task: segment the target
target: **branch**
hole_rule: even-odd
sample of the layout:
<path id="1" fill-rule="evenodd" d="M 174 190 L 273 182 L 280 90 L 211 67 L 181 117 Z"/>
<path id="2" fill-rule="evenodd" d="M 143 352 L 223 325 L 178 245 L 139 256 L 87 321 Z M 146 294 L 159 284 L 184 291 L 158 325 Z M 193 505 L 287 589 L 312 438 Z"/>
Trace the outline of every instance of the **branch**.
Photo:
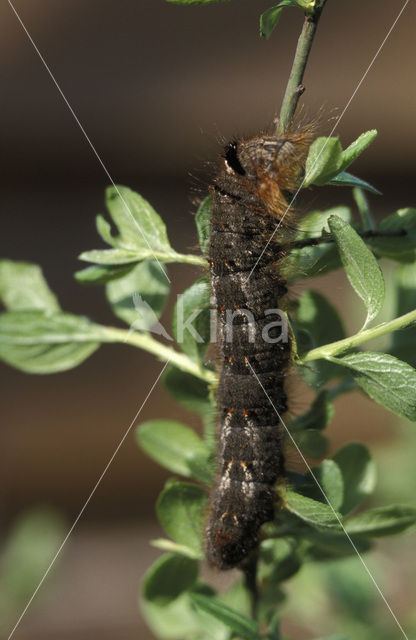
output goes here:
<path id="1" fill-rule="evenodd" d="M 168 361 L 180 369 L 197 377 L 211 384 L 217 383 L 217 375 L 212 371 L 192 360 L 184 354 L 177 351 L 171 347 L 167 346 L 156 340 L 149 333 L 121 329 L 114 327 L 100 327 L 100 340 L 103 342 L 123 343 L 132 345 L 156 355 L 162 361 Z"/>
<path id="2" fill-rule="evenodd" d="M 298 249 L 328 243 L 334 243 L 334 238 L 330 233 L 324 232 L 321 236 L 313 238 L 309 238 L 292 242 L 285 246 L 286 250 Z M 370 229 L 363 232 L 357 232 L 360 237 L 364 239 L 370 239 L 378 237 L 401 237 L 406 236 L 408 232 L 406 229 L 402 229 L 394 231 L 379 231 Z"/>
<path id="3" fill-rule="evenodd" d="M 305 89 L 302 83 L 303 78 L 316 31 L 322 11 L 327 0 L 317 0 L 316 4 L 309 15 L 306 15 L 301 33 L 299 39 L 290 75 L 283 100 L 281 108 L 279 120 L 276 129 L 276 135 L 284 133 L 290 125 L 297 107 L 298 101 Z"/>
<path id="4" fill-rule="evenodd" d="M 251 613 L 254 620 L 257 620 L 258 610 L 259 592 L 257 582 L 258 554 L 258 550 L 256 550 L 248 557 L 242 567 L 241 567 L 244 573 L 245 581 L 245 585 L 251 596 Z"/>
<path id="5" fill-rule="evenodd" d="M 395 319 L 377 326 L 360 332 L 351 337 L 328 344 L 314 349 L 308 352 L 301 360 L 300 364 L 319 359 L 323 359 L 334 356 L 358 346 L 366 342 L 397 330 L 404 329 L 416 323 L 416 309 Z"/>

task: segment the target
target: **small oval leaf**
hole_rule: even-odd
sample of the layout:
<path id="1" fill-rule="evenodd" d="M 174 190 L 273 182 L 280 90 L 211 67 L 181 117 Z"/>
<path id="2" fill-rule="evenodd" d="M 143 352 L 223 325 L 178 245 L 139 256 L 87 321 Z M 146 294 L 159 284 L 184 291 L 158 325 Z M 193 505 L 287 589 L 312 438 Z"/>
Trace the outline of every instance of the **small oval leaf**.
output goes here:
<path id="1" fill-rule="evenodd" d="M 307 332 L 312 340 L 312 345 L 308 345 L 308 349 L 317 347 L 346 338 L 342 322 L 337 311 L 328 299 L 319 292 L 311 290 L 304 292 L 300 298 L 296 318 L 296 330 Z M 342 370 L 331 363 L 323 361 L 308 363 L 308 366 L 300 368 L 303 377 L 307 383 L 316 388 L 321 386 L 331 378 L 342 375 Z"/>
<path id="2" fill-rule="evenodd" d="M 216 598 L 207 596 L 199 593 L 193 593 L 190 598 L 196 606 L 223 623 L 233 631 L 237 636 L 246 640 L 258 640 L 259 636 L 259 631 L 256 622 L 242 615 Z"/>
<path id="3" fill-rule="evenodd" d="M 156 504 L 156 509 L 159 520 L 168 535 L 176 542 L 190 548 L 202 557 L 202 534 L 203 524 L 206 516 L 207 502 L 207 498 L 206 494 L 202 488 L 196 485 L 189 483 L 174 481 L 168 481 L 167 485 L 161 493 Z"/>
<path id="4" fill-rule="evenodd" d="M 287 491 L 284 497 L 287 509 L 292 513 L 302 520 L 314 527 L 321 528 L 340 528 L 339 521 L 342 521 L 342 516 L 332 509 L 330 506 L 319 501 L 314 500 L 292 491 Z"/>
<path id="5" fill-rule="evenodd" d="M 210 389 L 208 383 L 188 373 L 182 371 L 172 365 L 168 365 L 162 377 L 163 384 L 169 393 L 181 404 L 191 411 L 196 411 L 204 415 L 208 412 L 215 411 L 211 403 Z"/>
<path id="6" fill-rule="evenodd" d="M 144 577 L 142 587 L 143 596 L 147 600 L 162 605 L 168 604 L 179 596 L 180 594 L 189 589 L 195 584 L 198 574 L 198 562 L 191 558 L 173 553 L 167 553 L 158 558 L 154 564 L 149 568 Z"/>
<path id="7" fill-rule="evenodd" d="M 36 264 L 2 259 L 0 262 L 0 300 L 8 310 L 12 311 L 31 310 L 59 311 L 60 307 L 56 297 L 50 289 L 43 275 L 42 269 Z"/>
<path id="8" fill-rule="evenodd" d="M 330 357 L 331 361 L 351 369 L 354 377 L 357 382 L 369 396 L 398 415 L 405 417 L 412 421 L 416 421 L 416 370 L 406 363 L 388 354 L 368 352 L 360 352 L 336 358 Z"/>
<path id="9" fill-rule="evenodd" d="M 342 163 L 342 147 L 338 138 L 334 137 L 319 137 L 314 141 L 310 147 L 306 163 L 305 176 L 303 186 L 306 187 L 312 184 L 320 186 L 324 185 L 340 172 Z"/>
<path id="10" fill-rule="evenodd" d="M 305 429 L 294 434 L 294 440 L 303 454 L 309 457 L 317 459 L 317 458 L 321 458 L 327 453 L 329 445 L 328 439 L 317 429 Z"/>
<path id="11" fill-rule="evenodd" d="M 136 431 L 137 441 L 143 450 L 154 460 L 166 468 L 175 473 L 201 480 L 194 472 L 195 468 L 195 462 L 199 461 L 201 466 L 209 466 L 209 451 L 203 441 L 191 428 L 176 421 L 160 419 L 148 421 L 139 426 Z M 208 468 L 203 476 L 205 481 L 210 477 Z"/>
<path id="12" fill-rule="evenodd" d="M 189 357 L 198 362 L 201 361 L 209 344 L 211 331 L 210 300 L 210 285 L 207 277 L 203 277 L 194 282 L 183 294 L 179 295 L 174 310 L 172 320 L 172 328 L 175 339 L 180 347 Z"/>
<path id="13" fill-rule="evenodd" d="M 0 314 L 0 358 L 10 365 L 28 373 L 43 374 L 65 371 L 78 365 L 91 355 L 99 346 L 101 338 L 100 329 L 86 318 L 61 312 L 37 311 L 11 311 Z"/>
<path id="14" fill-rule="evenodd" d="M 326 504 L 330 504 L 335 510 L 339 510 L 343 502 L 344 484 L 342 473 L 337 463 L 328 459 L 321 462 L 320 466 L 312 469 L 314 477 L 310 473 L 306 474 L 310 484 L 310 489 L 307 496 Z M 316 480 L 317 480 L 325 495 L 325 498 L 317 485 Z"/>
<path id="15" fill-rule="evenodd" d="M 307 429 L 324 430 L 330 423 L 334 415 L 335 409 L 334 405 L 329 400 L 329 390 L 323 390 L 317 395 L 310 408 L 307 412 L 293 420 L 290 424 L 290 431 L 292 432 L 302 431 Z"/>
<path id="16" fill-rule="evenodd" d="M 350 518 L 346 521 L 346 529 L 349 534 L 374 537 L 385 536 L 401 532 L 415 525 L 416 523 L 416 508 L 405 505 L 392 505 L 385 507 L 381 507 L 368 510 L 358 514 Z"/>
<path id="17" fill-rule="evenodd" d="M 343 480 L 344 490 L 342 505 L 339 506 L 341 513 L 346 514 L 359 505 L 374 492 L 376 484 L 377 476 L 376 467 L 367 448 L 360 443 L 349 443 L 339 450 L 333 457 L 341 472 Z"/>
<path id="18" fill-rule="evenodd" d="M 195 222 L 197 227 L 199 242 L 201 250 L 204 255 L 208 255 L 208 244 L 211 231 L 211 225 L 210 225 L 212 210 L 212 196 L 209 195 L 202 200 L 195 215 Z"/>
<path id="19" fill-rule="evenodd" d="M 349 173 L 345 171 L 342 171 L 335 176 L 329 180 L 328 184 L 335 186 L 344 186 L 361 188 L 366 190 L 376 195 L 383 195 L 380 191 L 369 183 L 364 180 Z"/>
<path id="20" fill-rule="evenodd" d="M 334 236 L 349 281 L 366 306 L 367 310 L 367 317 L 363 328 L 377 316 L 383 306 L 385 293 L 385 287 L 383 275 L 376 259 L 364 242 L 356 232 L 347 222 L 336 216 L 330 216 L 329 222 L 330 229 Z"/>
<path id="21" fill-rule="evenodd" d="M 261 14 L 260 19 L 260 36 L 267 39 L 270 37 L 276 26 L 280 18 L 282 12 L 284 8 L 289 6 L 296 7 L 297 5 L 296 0 L 283 0 L 278 4 L 268 9 Z"/>
<path id="22" fill-rule="evenodd" d="M 171 338 L 159 321 L 165 305 L 169 291 L 169 284 L 160 265 L 154 261 L 145 261 L 138 264 L 124 276 L 110 282 L 106 285 L 106 296 L 111 305 L 115 315 L 129 324 L 132 331 L 144 331 L 149 330 L 170 340 Z"/>
<path id="23" fill-rule="evenodd" d="M 341 171 L 344 171 L 349 165 L 353 163 L 356 159 L 373 141 L 377 135 L 377 130 L 373 129 L 366 132 L 362 134 L 351 144 L 342 152 L 342 158 Z"/>

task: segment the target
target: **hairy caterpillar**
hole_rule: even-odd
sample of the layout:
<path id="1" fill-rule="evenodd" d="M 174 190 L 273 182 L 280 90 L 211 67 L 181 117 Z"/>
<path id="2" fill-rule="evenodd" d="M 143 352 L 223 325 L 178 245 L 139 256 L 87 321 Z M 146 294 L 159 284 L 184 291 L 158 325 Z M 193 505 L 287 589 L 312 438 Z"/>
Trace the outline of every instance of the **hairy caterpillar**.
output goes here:
<path id="1" fill-rule="evenodd" d="M 285 215 L 291 195 L 299 186 L 312 136 L 309 129 L 301 129 L 277 137 L 264 135 L 230 143 L 225 148 L 212 189 L 213 201 L 210 242 L 210 271 L 211 287 L 217 314 L 217 340 L 220 352 L 220 377 L 217 392 L 219 426 L 217 450 L 218 460 L 218 477 L 211 496 L 211 505 L 206 528 L 206 552 L 209 563 L 221 569 L 236 567 L 257 544 L 260 525 L 274 518 L 276 497 L 274 483 L 284 476 L 284 459 L 282 451 L 282 431 L 279 418 L 253 374 L 254 370 L 280 415 L 287 410 L 287 400 L 284 386 L 291 353 L 290 339 L 281 342 L 277 326 L 269 331 L 269 340 L 264 339 L 263 329 L 270 321 L 264 310 L 279 308 L 287 289 L 279 268 L 284 255 L 283 240 L 288 240 L 290 211 Z M 250 339 L 248 317 L 254 317 L 254 333 Z M 228 333 L 231 316 L 233 321 L 231 341 Z"/>

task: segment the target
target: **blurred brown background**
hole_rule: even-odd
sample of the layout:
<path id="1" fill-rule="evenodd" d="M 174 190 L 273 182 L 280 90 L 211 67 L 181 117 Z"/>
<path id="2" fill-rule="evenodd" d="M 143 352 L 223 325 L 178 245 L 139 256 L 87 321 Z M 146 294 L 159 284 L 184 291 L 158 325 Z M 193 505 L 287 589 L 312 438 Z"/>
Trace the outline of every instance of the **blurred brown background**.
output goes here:
<path id="1" fill-rule="evenodd" d="M 278 112 L 302 19 L 298 11 L 287 9 L 275 34 L 266 42 L 258 38 L 258 16 L 271 2 L 244 0 L 204 7 L 180 7 L 158 0 L 16 0 L 15 7 L 115 182 L 128 185 L 150 200 L 167 224 L 172 244 L 180 251 L 190 250 L 196 243 L 190 194 L 198 182 L 188 174 L 203 175 L 205 161 L 214 159 L 219 149 L 218 136 L 251 133 L 268 126 Z M 103 211 L 103 191 L 109 181 L 7 2 L 0 7 L 2 93 L 0 122 L 3 152 L 1 162 L 2 215 L 1 256 L 38 262 L 65 310 L 90 316 L 101 323 L 118 324 L 107 307 L 101 287 L 85 288 L 75 283 L 72 273 L 81 266 L 75 257 L 83 250 L 100 246 L 94 226 L 94 214 Z M 106 345 L 78 369 L 54 376 L 27 376 L 2 365 L 1 484 L 4 534 L 15 515 L 38 503 L 54 505 L 73 521 L 162 367 L 151 356 L 126 346 Z M 53 587 L 35 602 L 14 636 L 16 640 L 118 638 L 150 638 L 137 613 L 138 580 L 156 554 L 146 540 L 158 534 L 152 506 L 166 476 L 138 450 L 131 432 L 66 546 Z M 336 130 L 345 146 L 367 129 L 377 128 L 380 136 L 354 167 L 354 172 L 378 186 L 386 197 L 370 199 L 378 216 L 415 202 L 416 130 L 413 123 L 416 104 L 414 30 L 416 6 L 410 3 Z M 358 0 L 328 0 L 306 75 L 305 112 L 312 117 L 323 107 L 322 130 L 327 134 L 350 97 L 403 4 L 401 0 L 380 3 Z M 335 446 L 364 435 L 369 443 L 395 445 L 396 426 L 391 415 L 359 396 L 340 402 L 332 432 Z M 138 421 L 156 417 L 180 418 L 197 427 L 197 418 L 179 409 L 159 387 L 150 397 Z M 352 299 L 345 278 L 332 276 L 313 283 L 329 293 L 354 327 L 358 326 L 346 307 Z M 320 208 L 352 200 L 348 189 L 308 194 L 308 206 Z M 193 268 L 171 266 L 172 294 L 180 293 L 198 274 Z M 309 637 L 299 628 L 296 638 Z"/>

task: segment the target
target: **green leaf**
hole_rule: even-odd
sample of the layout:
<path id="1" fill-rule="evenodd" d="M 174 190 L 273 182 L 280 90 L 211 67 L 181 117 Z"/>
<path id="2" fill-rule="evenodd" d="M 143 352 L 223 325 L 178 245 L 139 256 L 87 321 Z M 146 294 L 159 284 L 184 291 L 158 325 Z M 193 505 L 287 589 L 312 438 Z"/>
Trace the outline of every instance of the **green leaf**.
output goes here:
<path id="1" fill-rule="evenodd" d="M 177 543 L 172 540 L 165 538 L 158 538 L 156 539 L 150 540 L 150 544 L 154 547 L 165 551 L 177 553 L 195 559 L 201 559 L 201 553 L 194 550 L 187 546 Z"/>
<path id="2" fill-rule="evenodd" d="M 296 321 L 297 328 L 308 332 L 312 337 L 314 346 L 321 346 L 331 342 L 343 339 L 346 335 L 340 318 L 336 310 L 326 297 L 318 291 L 309 290 L 304 292 L 300 298 L 297 312 Z"/>
<path id="3" fill-rule="evenodd" d="M 343 171 L 356 160 L 359 155 L 371 144 L 377 135 L 377 130 L 370 130 L 360 135 L 350 146 L 342 152 L 342 158 L 341 171 Z"/>
<path id="4" fill-rule="evenodd" d="M 105 266 L 94 265 L 75 272 L 74 276 L 77 281 L 83 284 L 103 284 L 122 277 L 131 271 L 135 267 L 134 263 L 132 264 L 116 266 L 115 265 Z"/>
<path id="5" fill-rule="evenodd" d="M 112 220 L 118 231 L 118 235 L 111 235 L 110 226 L 101 215 L 97 217 L 97 228 L 102 238 L 114 248 L 110 249 L 86 251 L 80 254 L 79 259 L 103 265 L 116 265 L 127 264 L 147 259 L 154 259 L 167 262 L 175 262 L 177 254 L 170 245 L 167 235 L 165 225 L 160 217 L 146 200 L 129 188 L 121 186 L 111 186 L 106 189 L 106 204 Z"/>
<path id="6" fill-rule="evenodd" d="M 360 352 L 336 358 L 332 357 L 329 359 L 352 370 L 354 378 L 369 396 L 398 415 L 405 417 L 412 421 L 416 421 L 416 370 L 409 365 L 388 354 L 367 352 Z"/>
<path id="7" fill-rule="evenodd" d="M 96 229 L 100 236 L 105 242 L 111 246 L 117 246 L 118 242 L 118 239 L 114 237 L 111 232 L 111 226 L 109 222 L 100 214 L 96 216 Z"/>
<path id="8" fill-rule="evenodd" d="M 294 433 L 293 437 L 297 445 L 304 455 L 314 458 L 322 458 L 327 453 L 329 445 L 328 439 L 319 431 L 315 429 L 307 429 Z"/>
<path id="9" fill-rule="evenodd" d="M 78 256 L 79 259 L 84 261 L 106 266 L 107 265 L 111 266 L 124 265 L 136 263 L 146 259 L 152 259 L 155 253 L 147 247 L 142 247 L 135 250 L 121 248 L 85 251 Z M 159 260 L 161 257 L 159 251 L 157 254 Z"/>
<path id="10" fill-rule="evenodd" d="M 392 535 L 403 531 L 416 524 L 416 508 L 405 505 L 392 505 L 385 507 L 380 507 L 368 510 L 349 518 L 346 522 L 346 528 L 349 534 L 374 537 Z"/>
<path id="11" fill-rule="evenodd" d="M 368 242 L 378 256 L 388 258 L 403 263 L 414 263 L 416 260 L 416 209 L 412 208 L 404 208 L 384 218 L 378 227 L 377 231 L 387 233 L 398 233 L 403 232 L 403 235 L 393 236 L 378 236 L 373 238 L 369 238 Z"/>
<path id="12" fill-rule="evenodd" d="M 9 364 L 25 372 L 43 374 L 67 370 L 76 366 L 82 362 L 88 357 L 99 347 L 100 335 L 100 327 L 92 323 L 86 318 L 60 312 L 28 311 L 13 311 L 0 314 L 0 358 Z"/>
<path id="13" fill-rule="evenodd" d="M 43 275 L 41 268 L 35 264 L 23 262 L 18 262 L 4 259 L 0 261 L 0 299 L 4 306 L 11 311 L 32 310 L 59 311 L 60 307 L 57 299 L 50 289 Z"/>
<path id="14" fill-rule="evenodd" d="M 338 507 L 342 514 L 346 514 L 359 505 L 374 492 L 376 484 L 377 476 L 376 467 L 367 448 L 363 445 L 359 443 L 349 443 L 342 448 L 333 456 L 333 460 L 340 469 L 342 476 L 344 489 L 342 505 Z"/>
<path id="15" fill-rule="evenodd" d="M 338 517 L 342 522 L 342 516 L 336 512 L 328 505 L 301 495 L 292 491 L 285 492 L 285 505 L 288 510 L 300 519 L 313 527 L 322 528 L 340 528 Z"/>
<path id="16" fill-rule="evenodd" d="M 135 266 L 126 276 L 106 284 L 106 295 L 116 316 L 125 321 L 133 330 L 144 331 L 153 328 L 153 331 L 165 337 L 169 337 L 165 330 L 158 322 L 164 308 L 169 292 L 169 284 L 163 271 L 157 262 L 145 261 Z"/>
<path id="17" fill-rule="evenodd" d="M 277 583 L 285 581 L 297 573 L 301 567 L 301 561 L 295 545 L 291 539 L 279 538 L 274 539 L 269 539 L 262 542 L 260 548 L 260 555 L 261 561 L 258 574 L 258 580 L 262 583 L 266 581 L 275 587 Z"/>
<path id="18" fill-rule="evenodd" d="M 296 236 L 296 240 L 301 240 L 311 238 L 319 238 L 325 233 L 329 234 L 330 232 L 328 221 L 331 216 L 336 214 L 347 222 L 351 222 L 352 216 L 351 207 L 343 206 L 335 206 L 323 211 L 317 210 L 311 212 L 303 216 L 299 224 Z"/>
<path id="19" fill-rule="evenodd" d="M 329 180 L 328 184 L 335 186 L 344 186 L 361 188 L 366 190 L 376 195 L 382 195 L 382 193 L 376 188 L 366 181 L 347 172 L 342 171 L 335 176 Z"/>
<path id="20" fill-rule="evenodd" d="M 317 276 L 322 275 L 340 267 L 342 263 L 336 247 L 329 236 L 328 218 L 332 215 L 336 215 L 349 222 L 352 216 L 350 208 L 342 206 L 334 207 L 326 211 L 315 211 L 303 217 L 300 224 L 300 229 L 297 234 L 296 240 L 300 241 L 311 238 L 319 238 L 326 233 L 328 233 L 328 243 L 324 243 L 314 246 L 308 246 L 291 251 L 288 257 L 287 277 L 292 281 L 302 278 Z"/>
<path id="21" fill-rule="evenodd" d="M 367 316 L 364 327 L 378 315 L 384 303 L 385 287 L 383 275 L 377 261 L 364 242 L 350 225 L 340 218 L 333 216 L 329 220 L 329 225 L 338 247 L 349 281 L 367 308 Z"/>
<path id="22" fill-rule="evenodd" d="M 157 500 L 156 509 L 159 520 L 166 532 L 175 542 L 188 547 L 203 557 L 202 546 L 202 532 L 206 514 L 207 504 L 207 496 L 202 488 L 194 484 L 176 481 L 169 481 Z"/>
<path id="23" fill-rule="evenodd" d="M 318 186 L 323 186 L 341 171 L 343 157 L 343 153 L 341 143 L 337 137 L 319 137 L 314 141 L 310 147 L 306 163 L 304 187 L 314 184 Z"/>
<path id="24" fill-rule="evenodd" d="M 342 150 L 341 144 L 338 138 L 334 137 L 320 137 L 315 140 L 310 148 L 306 164 L 306 168 L 304 186 L 308 186 L 312 184 L 322 186 L 328 183 L 335 184 L 347 184 L 348 178 L 354 186 L 361 186 L 373 190 L 372 186 L 349 174 L 345 173 L 345 169 L 356 159 L 373 140 L 377 134 L 374 129 L 363 134 L 345 150 Z"/>
<path id="25" fill-rule="evenodd" d="M 189 589 L 194 585 L 198 575 L 198 562 L 191 558 L 177 554 L 169 553 L 161 556 L 156 561 L 148 570 L 144 576 L 142 588 L 144 599 L 161 605 L 165 605 L 177 598 L 180 594 Z"/>
<path id="26" fill-rule="evenodd" d="M 233 631 L 239 637 L 248 640 L 258 640 L 259 636 L 259 632 L 257 624 L 252 620 L 242 615 L 216 598 L 207 596 L 199 593 L 191 593 L 191 600 L 196 606 L 223 623 Z"/>
<path id="27" fill-rule="evenodd" d="M 136 439 L 143 450 L 154 460 L 166 468 L 173 472 L 205 482 L 212 478 L 209 462 L 210 453 L 205 444 L 197 434 L 189 427 L 175 421 L 162 419 L 148 421 L 139 426 L 136 431 Z M 201 473 L 195 473 L 195 469 L 200 467 Z"/>
<path id="28" fill-rule="evenodd" d="M 204 415 L 208 412 L 214 410 L 211 404 L 209 386 L 206 382 L 188 373 L 181 371 L 176 367 L 172 365 L 168 365 L 162 377 L 163 384 L 169 393 L 181 404 L 191 411 L 196 411 Z"/>
<path id="29" fill-rule="evenodd" d="M 10 625 L 14 623 L 36 588 L 59 547 L 65 534 L 65 523 L 59 514 L 54 510 L 46 508 L 36 508 L 24 513 L 15 520 L 5 542 L 1 559 L 0 590 L 2 596 L 0 600 L 0 628 L 4 633 L 5 638 L 10 631 Z"/>
<path id="30" fill-rule="evenodd" d="M 240 579 L 233 583 L 231 587 L 224 591 L 218 596 L 220 600 L 233 609 L 244 616 L 250 617 L 251 613 L 252 600 L 251 595 L 244 580 Z"/>
<path id="31" fill-rule="evenodd" d="M 170 245 L 165 225 L 150 203 L 129 188 L 121 186 L 112 186 L 106 189 L 106 203 L 111 219 L 118 231 L 118 235 L 112 235 L 110 224 L 101 216 L 97 216 L 97 229 L 103 240 L 113 248 L 85 251 L 80 255 L 79 259 L 108 267 L 132 264 L 146 260 L 151 260 L 161 263 L 179 262 L 206 266 L 206 261 L 201 256 L 178 254 Z M 81 279 L 105 278 L 106 274 L 102 270 L 96 274 L 80 272 L 77 277 Z M 113 269 L 110 274 L 114 273 Z"/>
<path id="32" fill-rule="evenodd" d="M 330 302 L 321 294 L 321 293 L 310 290 L 305 292 L 300 296 L 296 319 L 296 330 L 305 332 L 311 336 L 312 346 L 314 348 L 345 338 L 345 332 L 340 318 L 337 312 Z M 342 375 L 342 371 L 331 363 L 321 360 L 316 360 L 301 368 L 302 375 L 307 383 L 314 387 L 318 387 L 324 384 L 333 377 Z"/>
<path id="33" fill-rule="evenodd" d="M 336 533 L 330 533 L 326 530 L 319 531 L 310 528 L 302 533 L 303 537 L 311 544 L 308 548 L 306 553 L 307 557 L 319 561 L 331 559 L 337 560 L 345 557 L 356 556 L 356 551 L 343 531 Z M 372 547 L 371 543 L 368 539 L 363 537 L 351 536 L 353 542 L 357 550 L 361 553 L 367 552 Z"/>
<path id="34" fill-rule="evenodd" d="M 191 602 L 189 592 L 185 592 L 170 603 L 161 606 L 155 603 L 146 600 L 142 598 L 140 603 L 142 611 L 147 623 L 153 631 L 155 637 L 165 640 L 201 640 L 201 629 L 204 630 L 203 640 L 229 640 L 229 630 L 221 623 L 216 621 L 212 618 L 208 618 L 204 612 L 195 609 Z M 195 589 L 201 588 L 197 584 Z"/>
<path id="35" fill-rule="evenodd" d="M 396 294 L 396 308 L 395 317 L 398 317 L 416 309 L 416 290 L 415 286 L 416 278 L 416 263 L 402 266 L 394 270 L 393 279 L 393 283 Z M 414 327 L 409 327 L 403 330 L 395 331 L 392 336 L 392 342 L 390 351 L 392 355 L 416 367 L 416 326 Z"/>
<path id="36" fill-rule="evenodd" d="M 306 10 L 310 12 L 312 12 L 315 7 L 316 3 L 316 0 L 295 0 L 296 5 L 297 5 L 301 8 Z"/>
<path id="37" fill-rule="evenodd" d="M 167 236 L 165 224 L 150 204 L 141 196 L 130 189 L 119 185 L 106 188 L 106 204 L 111 217 L 119 232 L 118 236 L 113 240 L 118 246 L 133 250 L 144 247 L 153 251 L 158 250 L 166 251 L 170 249 L 170 244 Z"/>
<path id="38" fill-rule="evenodd" d="M 290 431 L 293 432 L 311 429 L 324 430 L 330 423 L 334 415 L 335 409 L 334 405 L 329 400 L 329 393 L 327 390 L 323 390 L 317 395 L 310 408 L 307 412 L 293 420 L 290 424 Z"/>
<path id="39" fill-rule="evenodd" d="M 147 247 L 139 247 L 135 250 L 120 248 L 86 251 L 79 255 L 78 258 L 87 262 L 92 262 L 99 265 L 110 266 L 130 265 L 147 259 L 159 261 L 159 263 L 176 263 L 191 264 L 204 267 L 208 266 L 205 259 L 199 256 L 191 254 L 182 254 L 178 253 L 172 249 L 160 250 L 153 250 Z"/>
<path id="40" fill-rule="evenodd" d="M 211 230 L 210 224 L 212 211 L 212 196 L 210 195 L 203 199 L 195 215 L 195 221 L 197 228 L 200 247 L 203 254 L 208 256 L 209 245 L 209 241 Z"/>
<path id="41" fill-rule="evenodd" d="M 283 0 L 278 4 L 268 9 L 260 15 L 260 36 L 264 38 L 268 39 L 274 30 L 279 20 L 281 14 L 284 8 L 289 6 L 294 7 L 298 6 L 295 0 Z"/>
<path id="42" fill-rule="evenodd" d="M 210 309 L 210 287 L 208 277 L 203 277 L 194 282 L 184 293 L 179 296 L 173 312 L 172 323 L 172 328 L 174 336 L 178 344 L 185 353 L 192 359 L 198 362 L 201 361 L 208 346 L 210 341 L 211 322 Z"/>
<path id="43" fill-rule="evenodd" d="M 340 510 L 343 503 L 344 487 L 344 481 L 341 469 L 334 460 L 324 460 L 319 467 L 313 468 L 313 477 L 311 473 L 306 474 L 310 484 L 310 489 L 306 495 L 325 504 L 329 502 L 335 510 Z M 317 480 L 325 495 L 326 499 L 317 485 L 316 480 Z"/>

